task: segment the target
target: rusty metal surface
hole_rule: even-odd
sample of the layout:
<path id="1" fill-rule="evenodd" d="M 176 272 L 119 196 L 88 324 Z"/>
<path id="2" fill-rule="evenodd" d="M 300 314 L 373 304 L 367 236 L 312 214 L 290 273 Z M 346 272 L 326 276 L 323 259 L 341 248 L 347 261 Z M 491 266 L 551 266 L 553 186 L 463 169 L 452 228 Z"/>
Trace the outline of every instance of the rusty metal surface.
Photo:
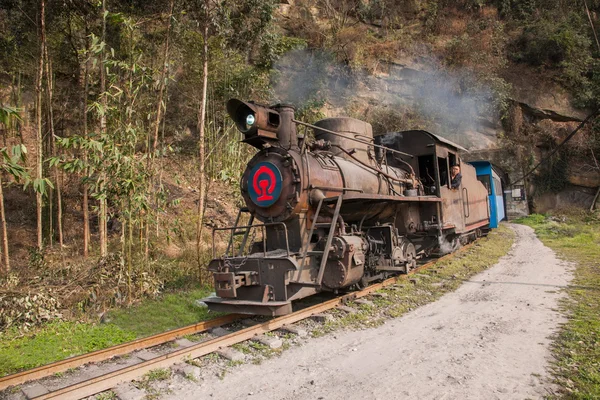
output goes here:
<path id="1" fill-rule="evenodd" d="M 264 138 L 253 144 L 261 150 L 249 163 L 241 181 L 242 195 L 250 213 L 261 221 L 281 223 L 286 228 L 267 227 L 261 242 L 250 243 L 251 255 L 245 258 L 228 259 L 226 263 L 214 259 L 208 268 L 215 273 L 216 293 L 229 300 L 258 302 L 263 304 L 267 313 L 273 313 L 267 308 L 274 302 L 300 298 L 322 290 L 336 290 L 349 287 L 355 283 L 373 281 L 384 276 L 377 270 L 406 271 L 410 269 L 409 260 L 436 252 L 441 242 L 452 241 L 484 226 L 487 218 L 487 194 L 482 184 L 477 181 L 474 168 L 463 163 L 463 184 L 457 191 L 450 188 L 450 165 L 461 164 L 458 152 L 462 147 L 428 132 L 417 130 L 386 134 L 373 138 L 371 124 L 351 118 L 327 118 L 312 125 L 295 120 L 292 108 L 276 106 L 269 109 L 256 111 L 268 116 L 271 110 L 281 117 L 281 124 L 276 131 L 279 139 L 268 141 Z M 364 227 L 383 225 L 390 227 L 390 234 L 380 239 L 369 237 Z M 267 252 L 287 248 L 287 260 L 265 261 Z M 296 143 L 287 136 L 296 134 L 296 124 L 314 130 L 314 139 L 305 130 Z M 238 121 L 245 121 L 242 114 L 231 116 Z M 270 123 L 262 116 L 257 124 Z M 244 226 L 232 230 L 243 233 Z M 219 309 L 226 309 L 223 303 L 218 305 Z"/>
<path id="2" fill-rule="evenodd" d="M 388 202 L 440 202 L 443 200 L 441 198 L 433 196 L 425 196 L 409 197 L 401 196 L 381 195 L 377 195 L 366 193 L 344 193 L 343 198 L 344 202 L 355 201 L 372 201 L 379 202 L 383 201 Z"/>
<path id="3" fill-rule="evenodd" d="M 315 138 L 325 140 L 344 149 L 351 149 L 355 152 L 355 156 L 364 162 L 368 163 L 372 155 L 372 147 L 369 143 L 373 143 L 373 134 L 371 125 L 363 121 L 347 117 L 340 118 L 329 118 L 321 120 L 314 124 L 320 128 L 324 128 L 326 130 L 315 130 Z M 339 149 L 333 148 L 331 154 L 344 158 L 349 159 L 348 155 Z M 337 136 L 329 132 L 337 132 Z"/>

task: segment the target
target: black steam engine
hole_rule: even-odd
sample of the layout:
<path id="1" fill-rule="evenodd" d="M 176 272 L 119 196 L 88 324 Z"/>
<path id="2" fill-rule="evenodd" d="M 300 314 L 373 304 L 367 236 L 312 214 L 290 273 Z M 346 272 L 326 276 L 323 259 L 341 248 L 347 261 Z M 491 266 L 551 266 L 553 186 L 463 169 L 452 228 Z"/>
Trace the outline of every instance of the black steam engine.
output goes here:
<path id="1" fill-rule="evenodd" d="M 217 255 L 218 250 L 213 239 L 213 259 L 208 267 L 214 276 L 216 296 L 204 300 L 213 310 L 268 315 L 283 315 L 292 311 L 292 301 L 323 291 L 332 291 L 363 286 L 394 273 L 406 273 L 416 265 L 416 260 L 433 252 L 447 252 L 480 234 L 490 224 L 486 188 L 478 181 L 473 166 L 461 162 L 458 154 L 459 146 L 425 131 L 405 131 L 373 137 L 371 124 L 351 118 L 328 118 L 311 125 L 295 120 L 293 108 L 285 105 L 266 107 L 233 99 L 228 102 L 227 110 L 245 137 L 244 141 L 260 150 L 248 164 L 241 181 L 241 190 L 246 206 L 240 210 L 235 226 L 215 229 L 212 235 L 224 231 L 230 234 L 223 254 Z M 459 187 L 451 188 L 450 168 L 454 165 L 461 166 L 462 180 Z M 247 212 L 247 222 L 241 222 Z"/>

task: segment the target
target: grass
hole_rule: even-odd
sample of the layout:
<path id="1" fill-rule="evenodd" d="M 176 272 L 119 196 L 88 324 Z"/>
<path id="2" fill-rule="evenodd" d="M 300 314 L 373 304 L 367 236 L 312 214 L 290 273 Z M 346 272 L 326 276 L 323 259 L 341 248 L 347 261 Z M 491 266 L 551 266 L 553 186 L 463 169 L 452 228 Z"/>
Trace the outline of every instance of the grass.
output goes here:
<path id="1" fill-rule="evenodd" d="M 166 294 L 155 300 L 148 300 L 132 307 L 110 312 L 107 318 L 108 323 L 101 324 L 63 321 L 52 322 L 25 335 L 15 331 L 6 332 L 0 335 L 0 376 L 7 375 L 85 353 L 105 348 L 142 337 L 188 325 L 215 317 L 216 313 L 209 313 L 207 308 L 196 306 L 195 301 L 208 295 L 211 290 L 204 288 L 197 288 L 184 292 Z"/>
<path id="2" fill-rule="evenodd" d="M 115 325 L 110 324 L 102 325 L 95 325 L 71 322 L 53 322 L 31 335 L 20 337 L 15 333 L 6 333 L 0 342 L 0 375 L 6 375 L 77 355 L 108 347 L 132 340 L 136 337 L 132 332 L 124 330 Z"/>
<path id="3" fill-rule="evenodd" d="M 535 214 L 517 221 L 532 227 L 542 242 L 557 252 L 560 257 L 573 263 L 575 267 L 573 279 L 567 290 L 568 297 L 562 302 L 562 307 L 568 318 L 568 322 L 562 326 L 553 345 L 554 361 L 554 376 L 557 384 L 562 388 L 562 392 L 552 396 L 552 398 L 577 399 L 600 399 L 600 215 L 580 212 L 569 212 L 564 215 L 547 216 Z"/>
<path id="4" fill-rule="evenodd" d="M 122 329 L 133 332 L 138 337 L 143 337 L 188 325 L 207 319 L 213 318 L 219 314 L 212 312 L 210 314 L 206 307 L 200 307 L 195 304 L 196 300 L 206 297 L 212 292 L 212 289 L 202 288 L 199 288 L 184 292 L 165 294 L 157 300 L 149 300 L 130 308 L 114 310 L 108 314 L 108 320 Z"/>
<path id="5" fill-rule="evenodd" d="M 149 382 L 157 381 L 161 381 L 169 379 L 171 376 L 171 371 L 170 369 L 162 368 L 159 368 L 151 370 L 149 372 L 144 375 L 144 380 L 145 380 Z"/>
<path id="6" fill-rule="evenodd" d="M 146 391 L 145 400 L 159 399 L 161 394 L 161 390 L 153 386 L 152 383 L 161 381 L 165 381 L 171 378 L 172 374 L 171 370 L 167 368 L 158 368 L 149 371 L 143 376 L 141 380 L 135 382 L 135 385 L 140 389 Z"/>

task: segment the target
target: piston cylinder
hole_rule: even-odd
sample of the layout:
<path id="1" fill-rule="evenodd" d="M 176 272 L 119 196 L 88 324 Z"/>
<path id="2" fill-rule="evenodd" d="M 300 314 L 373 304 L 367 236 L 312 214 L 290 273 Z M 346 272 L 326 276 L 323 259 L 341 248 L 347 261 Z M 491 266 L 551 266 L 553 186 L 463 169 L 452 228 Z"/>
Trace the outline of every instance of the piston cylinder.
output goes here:
<path id="1" fill-rule="evenodd" d="M 332 289 L 338 289 L 349 286 L 360 281 L 364 273 L 366 243 L 359 236 L 344 235 L 334 237 L 331 246 L 323 277 L 323 285 Z"/>

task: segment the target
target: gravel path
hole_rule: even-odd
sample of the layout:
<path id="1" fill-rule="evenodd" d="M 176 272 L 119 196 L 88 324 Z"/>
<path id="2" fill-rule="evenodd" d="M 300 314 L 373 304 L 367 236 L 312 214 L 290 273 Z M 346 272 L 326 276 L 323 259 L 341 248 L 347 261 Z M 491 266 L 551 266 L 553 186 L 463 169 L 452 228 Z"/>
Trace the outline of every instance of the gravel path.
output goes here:
<path id="1" fill-rule="evenodd" d="M 232 370 L 222 379 L 211 377 L 197 384 L 189 384 L 176 388 L 164 398 L 181 400 L 188 399 L 308 399 L 312 400 L 387 399 L 539 399 L 553 389 L 548 382 L 549 337 L 563 320 L 556 308 L 561 289 L 570 279 L 569 267 L 540 242 L 528 226 L 512 225 L 517 234 L 515 245 L 495 266 L 465 282 L 457 291 L 375 329 L 339 333 L 311 340 L 259 365 L 247 365 Z"/>

